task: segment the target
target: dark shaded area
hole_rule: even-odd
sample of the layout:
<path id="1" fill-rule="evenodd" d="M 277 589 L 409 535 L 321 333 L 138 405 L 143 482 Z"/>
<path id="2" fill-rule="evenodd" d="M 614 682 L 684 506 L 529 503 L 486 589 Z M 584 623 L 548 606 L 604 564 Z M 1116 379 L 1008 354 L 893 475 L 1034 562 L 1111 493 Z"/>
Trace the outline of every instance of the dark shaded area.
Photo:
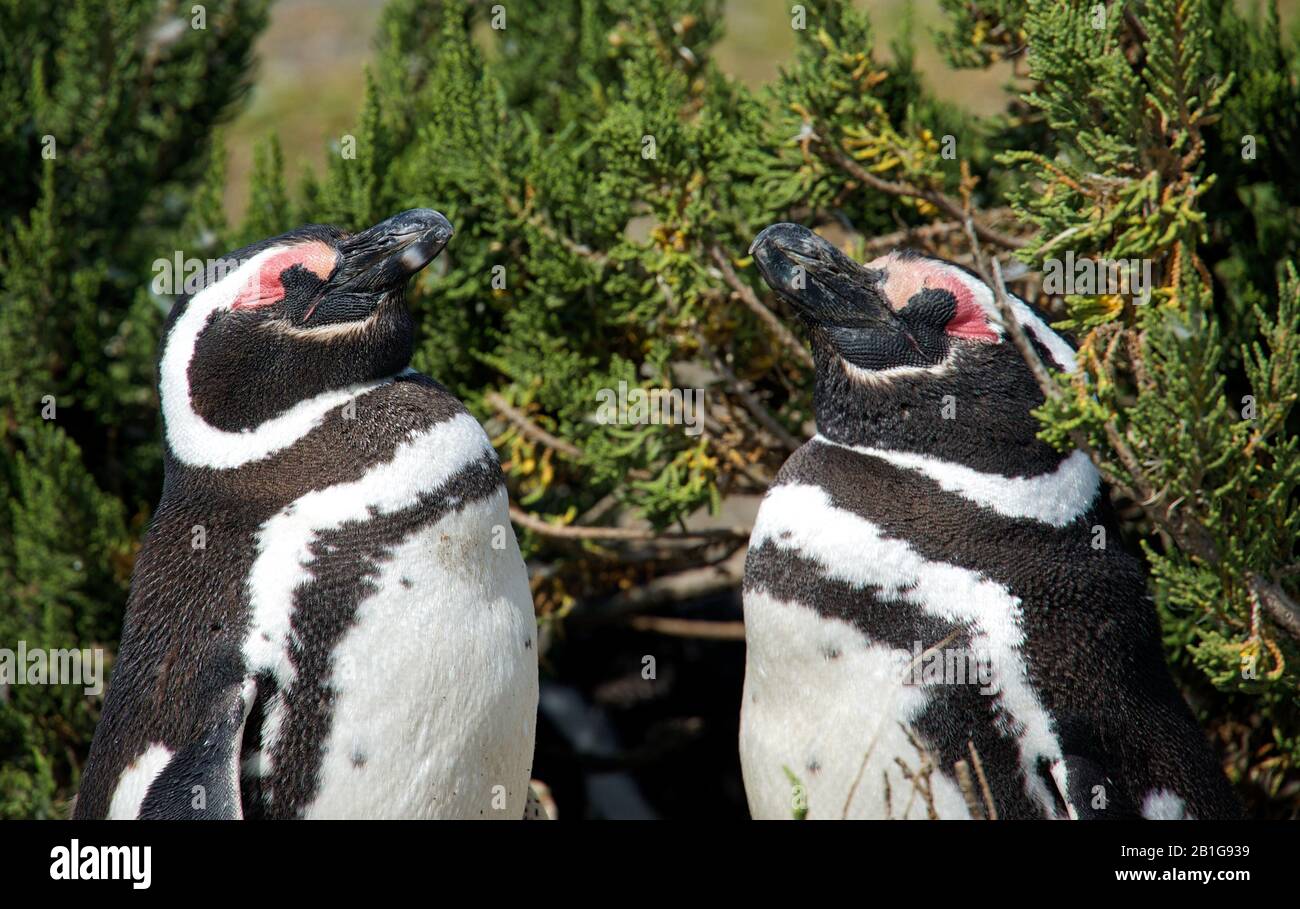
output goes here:
<path id="1" fill-rule="evenodd" d="M 737 748 L 744 661 L 744 642 L 685 638 L 633 630 L 621 622 L 592 620 L 568 622 L 543 657 L 541 707 L 533 775 L 551 787 L 562 820 L 605 818 L 723 819 L 742 820 L 748 817 Z M 656 614 L 698 620 L 728 621 L 742 617 L 738 591 L 680 604 Z M 655 679 L 643 678 L 643 657 L 654 657 Z"/>

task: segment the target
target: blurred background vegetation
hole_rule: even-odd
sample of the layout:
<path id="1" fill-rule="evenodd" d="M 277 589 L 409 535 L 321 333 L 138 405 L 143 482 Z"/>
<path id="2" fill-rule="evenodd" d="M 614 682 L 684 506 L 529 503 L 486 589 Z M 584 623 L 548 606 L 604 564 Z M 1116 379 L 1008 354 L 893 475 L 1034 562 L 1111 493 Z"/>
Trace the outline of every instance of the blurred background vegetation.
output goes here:
<path id="1" fill-rule="evenodd" d="M 279 135 L 284 152 L 286 180 L 296 186 L 305 168 L 322 169 L 330 153 L 328 142 L 349 131 L 355 124 L 364 95 L 363 68 L 374 60 L 374 36 L 384 5 L 383 0 L 279 0 L 272 7 L 267 28 L 256 44 L 257 78 L 246 107 L 228 129 L 229 177 L 224 197 L 227 213 L 236 220 L 246 211 L 255 145 L 271 134 Z M 1005 87 L 1011 64 L 1003 63 L 955 79 L 944 78 L 945 66 L 932 30 L 941 23 L 940 0 L 862 0 L 854 5 L 870 14 L 883 49 L 903 32 L 910 7 L 915 29 L 917 67 L 935 94 L 980 115 L 1001 111 L 1008 99 Z M 755 89 L 772 80 L 793 55 L 796 41 L 784 0 L 727 0 L 721 7 L 725 30 L 711 54 L 719 69 Z M 480 26 L 476 33 L 486 53 L 491 53 L 490 27 Z M 1282 3 L 1284 21 L 1289 22 L 1300 4 L 1295 0 Z"/>
<path id="2" fill-rule="evenodd" d="M 738 584 L 748 526 L 766 483 L 810 429 L 808 357 L 795 322 L 758 280 L 745 251 L 755 232 L 776 219 L 806 222 L 861 259 L 904 244 L 977 265 L 964 218 L 1007 269 L 1012 289 L 1069 325 L 1080 341 L 1083 370 L 1061 384 L 1041 413 L 1049 440 L 1088 447 L 1114 487 L 1130 543 L 1148 555 L 1171 663 L 1252 814 L 1293 818 L 1300 809 L 1297 580 L 1300 285 L 1287 269 L 1300 253 L 1300 188 L 1293 178 L 1300 123 L 1295 1 L 1270 6 L 1202 0 L 1105 4 L 1035 0 L 808 1 L 805 29 L 792 28 L 792 3 L 700 0 L 510 0 L 496 30 L 492 3 L 449 0 L 209 2 L 199 30 L 189 2 L 0 0 L 0 294 L 0 485 L 0 646 L 114 646 L 135 551 L 161 487 L 153 355 L 167 301 L 148 293 L 155 258 L 213 255 L 314 219 L 356 229 L 414 205 L 442 209 L 459 229 L 450 249 L 412 287 L 419 328 L 415 366 L 455 388 L 487 426 L 503 458 L 542 627 L 544 688 L 535 775 L 552 785 L 563 817 L 744 816 L 735 740 L 743 665 Z M 74 788 L 100 703 L 71 688 L 0 688 L 0 817 L 60 817 Z M 1111 296 L 1052 298 L 1041 290 L 1043 261 L 1065 255 L 1152 259 L 1158 292 L 1148 308 Z M 592 418 L 598 389 L 635 386 L 705 388 L 705 433 L 691 438 L 679 426 L 599 425 Z"/>

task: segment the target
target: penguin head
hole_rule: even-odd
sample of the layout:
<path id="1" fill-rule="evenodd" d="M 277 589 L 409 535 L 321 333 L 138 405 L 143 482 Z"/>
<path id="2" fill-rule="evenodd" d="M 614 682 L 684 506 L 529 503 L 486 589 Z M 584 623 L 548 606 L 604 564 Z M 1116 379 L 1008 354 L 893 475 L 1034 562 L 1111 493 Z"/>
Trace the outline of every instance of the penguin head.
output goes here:
<path id="1" fill-rule="evenodd" d="M 167 417 L 184 404 L 185 419 L 195 418 L 221 431 L 247 432 L 314 396 L 398 373 L 408 365 L 413 345 L 413 323 L 404 301 L 408 279 L 438 255 L 454 232 L 446 217 L 429 209 L 413 209 L 396 215 L 354 235 L 325 225 L 311 225 L 247 246 L 209 264 L 200 290 L 177 301 L 168 319 L 160 362 L 160 391 Z"/>
<path id="2" fill-rule="evenodd" d="M 816 368 L 814 402 L 819 433 L 834 442 L 916 452 L 1006 474 L 1052 469 L 1060 456 L 1036 437 L 1040 427 L 1030 411 L 1044 401 L 1040 389 L 1000 320 L 992 290 L 973 273 L 953 263 L 903 249 L 861 265 L 803 226 L 781 222 L 764 229 L 749 249 L 766 283 L 793 307 L 809 331 Z M 1027 305 L 1011 297 L 1013 309 L 1045 364 L 1056 369 L 1074 369 L 1074 350 Z"/>

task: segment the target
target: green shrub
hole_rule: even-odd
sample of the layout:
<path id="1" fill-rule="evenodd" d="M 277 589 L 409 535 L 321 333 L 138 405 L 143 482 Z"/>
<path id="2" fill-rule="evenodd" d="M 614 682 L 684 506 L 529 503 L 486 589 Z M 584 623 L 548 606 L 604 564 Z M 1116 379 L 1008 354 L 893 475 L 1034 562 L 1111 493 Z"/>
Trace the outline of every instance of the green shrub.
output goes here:
<path id="1" fill-rule="evenodd" d="M 1300 391 L 1300 190 L 1290 165 L 1300 141 L 1300 59 L 1271 12 L 1244 16 L 1227 0 L 1128 2 L 946 0 L 940 45 L 954 70 L 1012 61 L 1014 91 L 1000 116 L 978 117 L 937 99 L 918 73 L 908 37 L 880 53 L 865 14 L 838 0 L 807 1 L 795 57 L 772 84 L 753 91 L 722 74 L 711 54 L 723 31 L 720 2 L 513 0 L 500 22 L 490 3 L 390 0 L 357 128 L 337 144 L 327 172 L 290 194 L 273 138 L 258 151 L 249 217 L 234 229 L 218 213 L 223 176 L 211 129 L 241 89 L 249 41 L 265 19 L 260 4 L 232 4 L 209 14 L 210 35 L 188 33 L 157 51 L 147 3 L 6 8 L 0 114 L 20 126 L 3 137 L 4 219 L 14 227 L 0 247 L 0 473 L 10 492 L 0 519 L 0 641 L 113 641 L 135 541 L 157 493 L 159 454 L 150 362 L 162 310 L 145 292 L 151 258 L 178 245 L 200 257 L 313 219 L 361 228 L 401 209 L 427 205 L 448 214 L 459 234 L 410 295 L 421 328 L 414 365 L 453 387 L 488 425 L 503 456 L 526 550 L 537 561 L 537 611 L 559 629 L 568 611 L 634 608 L 674 578 L 694 577 L 690 590 L 732 586 L 745 527 L 701 533 L 698 514 L 763 489 L 811 421 L 809 358 L 790 315 L 759 281 L 745 250 L 760 228 L 783 218 L 817 225 L 861 259 L 906 243 L 971 263 L 967 217 L 985 254 L 1023 265 L 1011 289 L 1047 308 L 1077 336 L 1082 370 L 1056 379 L 1041 413 L 1046 440 L 1088 448 L 1110 483 L 1148 560 L 1171 662 L 1255 813 L 1282 816 L 1300 812 L 1297 585 L 1300 574 L 1296 396 Z M 14 691 L 0 707 L 4 815 L 49 814 L 74 782 L 95 709 L 55 692 Z M 597 393 L 623 383 L 632 389 L 705 388 L 707 420 L 700 436 L 676 426 L 597 422 Z M 1111 294 L 1053 297 L 1042 290 L 1044 269 L 1066 256 L 1149 261 L 1155 286 L 1146 302 Z M 42 135 L 58 137 L 59 158 L 40 160 Z M 45 394 L 57 396 L 59 419 L 39 419 Z"/>

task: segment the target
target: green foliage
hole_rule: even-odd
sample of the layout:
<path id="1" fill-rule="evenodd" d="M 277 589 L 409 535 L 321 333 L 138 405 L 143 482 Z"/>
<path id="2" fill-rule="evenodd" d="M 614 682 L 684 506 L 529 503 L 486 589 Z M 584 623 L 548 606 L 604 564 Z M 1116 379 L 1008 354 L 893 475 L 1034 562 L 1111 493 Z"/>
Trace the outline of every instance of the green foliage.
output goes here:
<path id="1" fill-rule="evenodd" d="M 683 385 L 684 365 L 703 366 L 709 393 L 727 399 L 756 382 L 780 432 L 796 435 L 811 411 L 802 365 L 782 352 L 753 312 L 735 304 L 719 258 L 746 289 L 759 287 L 741 252 L 757 230 L 775 218 L 836 204 L 845 218 L 870 229 L 892 227 L 889 200 L 853 192 L 856 184 L 808 149 L 810 121 L 858 142 L 853 152 L 875 170 L 937 186 L 956 173 L 955 161 L 936 162 L 934 127 L 957 133 L 966 121 L 924 94 L 905 44 L 888 65 L 873 61 L 866 17 L 839 3 L 812 4 L 796 67 L 769 91 L 755 94 L 721 75 L 709 56 L 721 28 L 717 2 L 513 3 L 501 42 L 489 28 L 486 51 L 475 37 L 491 14 L 469 3 L 392 3 L 384 13 L 379 51 L 356 136 L 357 157 L 336 156 L 323 183 L 303 205 L 305 217 L 361 227 L 392 211 L 422 204 L 441 209 L 460 231 L 441 263 L 447 271 L 421 279 L 412 306 L 426 327 L 415 364 L 448 383 L 486 416 L 482 390 L 493 387 L 514 407 L 577 450 L 554 451 L 513 429 L 500 439 L 520 502 L 567 522 L 609 495 L 661 529 L 719 503 L 725 490 L 755 486 L 752 464 L 772 472 L 786 452 L 755 428 L 755 416 L 736 406 L 729 428 L 698 443 L 675 426 L 594 422 L 596 392 L 625 384 L 648 391 Z"/>
<path id="2" fill-rule="evenodd" d="M 6 0 L 0 6 L 0 209 L 0 458 L 0 646 L 37 648 L 104 647 L 110 658 L 117 641 L 136 539 L 161 489 L 161 453 L 157 435 L 153 363 L 163 310 L 148 292 L 154 258 L 172 258 L 195 186 L 201 185 L 210 132 L 244 91 L 251 42 L 265 22 L 265 2 L 208 3 L 204 30 L 153 3 L 125 0 L 46 3 Z M 100 705 L 77 686 L 17 686 L 0 695 L 0 817 L 56 817 L 74 788 Z"/>
<path id="3" fill-rule="evenodd" d="M 1295 263 L 1300 259 L 1300 194 L 1280 151 L 1300 143 L 1300 87 L 1295 46 L 1282 43 L 1275 11 L 1248 19 L 1220 0 L 1177 0 L 1132 4 L 1058 3 L 1031 2 L 1006 27 L 1022 30 L 1030 48 L 1026 102 L 1047 127 L 1044 147 L 1010 150 L 999 157 L 1022 177 L 1008 195 L 1016 212 L 1038 229 L 1019 256 L 1039 267 L 1068 253 L 1097 260 L 1139 259 L 1151 263 L 1155 285 L 1149 302 L 1115 293 L 1066 297 L 1064 326 L 1080 332 L 1080 371 L 1059 379 L 1061 394 L 1042 408 L 1043 437 L 1062 447 L 1086 440 L 1115 486 L 1143 505 L 1152 535 L 1143 541 L 1172 660 L 1228 748 L 1234 773 L 1254 797 L 1283 798 L 1295 811 L 1298 762 L 1300 642 L 1282 630 L 1295 601 L 1300 515 L 1296 404 L 1300 383 Z M 997 4 L 978 4 L 971 21 L 998 21 Z"/>
<path id="4" fill-rule="evenodd" d="M 908 37 L 878 53 L 867 16 L 843 0 L 809 2 L 794 58 L 771 85 L 752 91 L 721 74 L 711 55 L 723 26 L 718 0 L 516 0 L 499 30 L 490 5 L 458 0 L 389 0 L 356 128 L 335 145 L 326 171 L 289 193 L 275 136 L 256 150 L 249 216 L 235 227 L 224 217 L 225 161 L 212 132 L 243 91 L 250 42 L 266 18 L 262 3 L 209 4 L 207 32 L 175 28 L 142 2 L 45 4 L 0 1 L 0 142 L 0 294 L 0 475 L 8 493 L 0 521 L 0 646 L 19 638 L 49 646 L 115 641 L 135 542 L 158 493 L 160 460 L 151 365 L 165 302 L 148 294 L 152 260 L 175 253 L 204 258 L 310 220 L 359 229 L 401 210 L 425 205 L 447 213 L 458 235 L 410 292 L 419 331 L 414 365 L 458 392 L 494 432 L 516 504 L 553 530 L 523 532 L 523 545 L 540 563 L 536 603 L 544 617 L 675 572 L 723 562 L 744 540 L 683 538 L 678 531 L 737 494 L 761 494 L 811 419 L 807 353 L 782 325 L 794 321 L 766 291 L 745 251 L 756 232 L 777 219 L 816 224 L 857 256 L 887 250 L 897 229 L 926 227 L 912 242 L 957 259 L 969 256 L 953 209 L 1016 222 L 1028 279 L 1014 289 L 1052 308 L 1078 336 L 1081 368 L 1042 409 L 1043 437 L 1059 445 L 1085 444 L 1135 512 L 1171 659 L 1243 791 L 1263 813 L 1295 813 L 1300 803 L 1300 714 L 1295 693 L 1300 656 L 1269 603 L 1297 596 L 1298 470 L 1300 190 L 1290 161 L 1300 143 L 1300 59 L 1271 12 L 1244 16 L 1227 0 L 1097 2 L 946 0 L 941 46 L 954 68 L 1012 60 L 1020 94 L 999 117 L 976 118 L 934 98 L 917 72 Z M 73 784 L 97 709 L 77 692 L 17 687 L 0 700 L 0 816 L 53 815 Z M 1110 293 L 1050 300 L 1033 276 L 1063 255 L 1150 260 L 1155 288 L 1147 303 Z M 679 425 L 596 420 L 598 393 L 703 387 L 707 431 L 694 437 Z M 597 529 L 624 517 L 655 529 L 654 540 L 557 539 L 558 527 Z M 58 157 L 41 158 L 42 136 L 56 137 Z M 57 419 L 40 419 L 46 395 L 58 402 Z"/>
<path id="5" fill-rule="evenodd" d="M 252 189 L 249 207 L 237 239 L 232 245 L 241 246 L 285 232 L 296 226 L 284 183 L 283 155 L 277 138 L 273 136 L 255 149 L 251 183 Z"/>
<path id="6" fill-rule="evenodd" d="M 1277 269 L 1297 256 L 1295 190 L 1276 151 L 1297 141 L 1295 49 L 1279 40 L 1275 18 L 1245 19 L 1219 0 L 1146 3 L 951 3 L 941 44 L 956 67 L 1014 59 L 1024 93 L 1001 117 L 979 121 L 934 99 L 917 74 L 906 35 L 887 58 L 876 57 L 868 17 L 846 2 L 811 2 L 792 63 L 771 86 L 753 93 L 719 75 L 708 54 L 719 33 L 714 5 L 623 2 L 512 6 L 506 32 L 484 31 L 472 4 L 442 3 L 434 32 L 420 4 L 392 4 L 357 140 L 384 160 L 337 158 L 315 198 L 318 212 L 357 227 L 412 204 L 440 207 L 461 227 L 444 274 L 424 280 L 414 305 L 426 328 L 416 364 L 449 382 L 488 420 L 499 410 L 483 393 L 488 388 L 531 422 L 495 421 L 517 503 L 556 524 L 588 523 L 609 498 L 663 530 L 734 492 L 760 490 L 809 416 L 804 360 L 737 298 L 751 290 L 775 310 L 740 251 L 763 225 L 785 218 L 832 224 L 856 252 L 875 235 L 953 215 L 942 199 L 989 208 L 1008 203 L 1026 229 L 1020 256 L 1033 269 L 1064 256 L 1149 260 L 1155 284 L 1149 301 L 1108 294 L 1065 297 L 1065 326 L 1079 331 L 1081 369 L 1043 409 L 1044 437 L 1061 445 L 1088 443 L 1119 490 L 1146 504 L 1154 590 L 1176 667 L 1221 717 L 1248 693 L 1258 715 L 1235 757 L 1240 777 L 1275 795 L 1295 789 L 1294 645 L 1281 638 L 1257 605 L 1260 580 L 1291 590 L 1296 538 L 1294 308 Z M 596 392 L 623 384 L 648 390 L 678 384 L 690 365 L 710 371 L 708 393 L 737 419 L 693 441 L 674 426 L 602 424 L 592 419 Z M 582 557 L 530 534 L 528 549 L 558 567 L 538 599 L 544 613 L 608 586 L 599 548 Z M 1240 399 L 1250 393 L 1257 403 L 1253 420 L 1242 420 Z M 1246 131 L 1256 130 L 1254 158 L 1241 156 Z M 666 564 L 652 559 L 639 572 L 660 573 Z"/>
<path id="7" fill-rule="evenodd" d="M 510 5 L 506 40 L 485 52 L 475 40 L 476 9 L 472 4 L 440 3 L 436 28 L 422 44 L 404 39 L 431 15 L 423 5 L 398 3 L 385 10 L 380 48 L 356 137 L 358 158 L 336 157 L 308 215 L 357 227 L 397 210 L 423 204 L 445 212 L 459 231 L 440 263 L 447 271 L 421 278 L 411 301 L 425 327 L 414 364 L 445 381 L 484 413 L 483 388 L 495 385 L 508 402 L 583 452 L 580 458 L 547 450 L 520 434 L 502 440 L 520 501 L 541 512 L 569 516 L 612 494 L 661 528 L 719 500 L 718 455 L 672 426 L 601 424 L 592 420 L 597 391 L 624 383 L 647 390 L 674 386 L 674 367 L 729 339 L 734 327 L 714 324 L 722 291 L 708 249 L 742 250 L 762 217 L 755 194 L 732 179 L 761 137 L 762 111 L 753 97 L 721 76 L 707 58 L 719 25 L 716 3 L 609 2 L 568 6 L 541 2 Z M 748 322 L 741 327 L 747 343 L 768 343 Z"/>
<path id="8" fill-rule="evenodd" d="M 947 26 L 937 33 L 937 43 L 949 64 L 955 68 L 982 68 L 1002 60 L 1016 57 L 1025 48 L 1027 37 L 1024 22 L 1027 4 L 1022 0 L 987 0 L 973 3 L 966 0 L 939 0 L 947 18 Z"/>
<path id="9" fill-rule="evenodd" d="M 907 223 L 921 223 L 936 210 L 928 202 L 910 197 L 861 192 L 859 182 L 828 158 L 827 149 L 841 149 L 874 175 L 928 189 L 942 189 L 958 178 L 958 155 L 941 155 L 941 136 L 951 136 L 960 143 L 953 150 L 980 169 L 987 161 L 974 119 L 940 102 L 922 89 L 908 35 L 894 45 L 891 60 L 882 63 L 874 56 L 871 27 L 866 14 L 840 2 L 809 3 L 809 27 L 800 33 L 795 65 L 781 75 L 771 94 L 781 116 L 760 145 L 771 158 L 757 184 L 773 218 L 785 211 L 831 209 L 862 233 L 891 231 L 901 213 Z"/>

